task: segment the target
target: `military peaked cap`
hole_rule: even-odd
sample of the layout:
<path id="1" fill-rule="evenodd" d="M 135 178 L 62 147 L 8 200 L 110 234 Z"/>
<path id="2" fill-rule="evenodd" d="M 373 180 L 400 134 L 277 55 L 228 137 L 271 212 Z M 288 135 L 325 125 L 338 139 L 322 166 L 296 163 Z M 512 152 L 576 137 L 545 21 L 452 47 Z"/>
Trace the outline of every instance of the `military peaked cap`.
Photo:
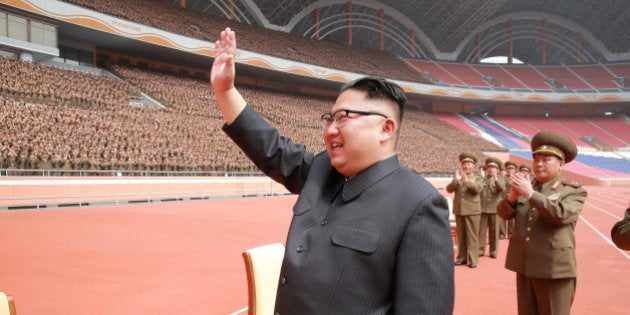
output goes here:
<path id="1" fill-rule="evenodd" d="M 517 165 L 514 161 L 509 160 L 504 163 L 505 170 L 506 169 L 517 169 L 518 166 Z"/>
<path id="2" fill-rule="evenodd" d="M 575 143 L 571 139 L 564 135 L 556 132 L 548 131 L 541 131 L 534 136 L 531 141 L 531 145 L 532 155 L 541 153 L 556 156 L 563 160 L 567 163 L 573 160 L 577 155 L 577 148 Z"/>
<path id="3" fill-rule="evenodd" d="M 486 167 L 490 167 L 493 166 L 499 169 L 501 168 L 502 163 L 498 158 L 492 157 L 490 157 L 486 159 L 485 164 Z"/>
<path id="4" fill-rule="evenodd" d="M 464 152 L 459 155 L 459 159 L 460 163 L 467 162 L 471 162 L 474 164 L 478 163 L 477 162 L 477 158 L 472 154 L 468 152 Z"/>

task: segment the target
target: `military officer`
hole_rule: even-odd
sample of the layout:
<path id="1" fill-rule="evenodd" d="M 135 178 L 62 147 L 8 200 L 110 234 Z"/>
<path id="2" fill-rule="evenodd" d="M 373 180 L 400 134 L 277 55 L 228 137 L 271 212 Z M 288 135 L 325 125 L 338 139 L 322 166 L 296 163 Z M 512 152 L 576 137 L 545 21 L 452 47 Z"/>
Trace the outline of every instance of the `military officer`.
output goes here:
<path id="1" fill-rule="evenodd" d="M 570 314 L 570 310 L 575 294 L 576 284 L 575 227 L 587 196 L 587 191 L 578 183 L 564 179 L 561 174 L 562 167 L 573 160 L 577 154 L 577 147 L 567 136 L 555 132 L 541 131 L 532 138 L 531 145 L 533 160 L 532 168 L 535 178 L 532 182 L 527 174 L 518 173 L 511 176 L 511 184 L 508 196 L 499 203 L 498 214 L 505 219 L 515 218 L 515 230 L 510 239 L 506 261 L 506 268 L 515 272 L 517 276 L 516 280 L 518 309 L 518 314 Z"/>
<path id="2" fill-rule="evenodd" d="M 498 250 L 499 228 L 499 222 L 500 218 L 497 217 L 497 206 L 505 190 L 506 186 L 504 178 L 500 178 L 498 175 L 502 162 L 497 158 L 491 157 L 486 159 L 485 166 L 485 176 L 483 179 L 483 184 L 481 194 L 481 207 L 482 211 L 480 219 L 479 250 L 479 256 L 483 256 L 485 251 L 486 239 L 486 234 L 488 235 L 489 251 L 490 258 L 496 258 Z"/>
<path id="3" fill-rule="evenodd" d="M 616 223 L 611 230 L 611 237 L 615 245 L 619 248 L 625 250 L 630 250 L 630 204 L 629 207 L 626 209 L 624 219 Z"/>
<path id="4" fill-rule="evenodd" d="M 477 176 L 475 172 L 475 166 L 477 159 L 472 153 L 464 152 L 459 155 L 460 169 L 456 170 L 453 179 L 446 187 L 447 192 L 454 193 L 453 212 L 456 218 L 456 222 L 458 237 L 458 252 L 455 265 L 463 265 L 468 264 L 470 268 L 476 268 L 478 259 L 478 244 L 479 228 L 481 213 L 481 208 L 480 195 L 482 187 L 481 177 Z"/>
<path id="5" fill-rule="evenodd" d="M 531 167 L 525 164 L 521 164 L 519 167 L 519 172 L 525 174 L 531 174 Z"/>
<path id="6" fill-rule="evenodd" d="M 506 187 L 502 194 L 501 199 L 505 198 L 507 196 L 511 182 L 510 178 L 513 174 L 517 172 L 518 168 L 518 164 L 511 160 L 509 160 L 504 163 L 504 168 L 505 172 L 504 179 Z M 503 239 L 508 238 L 511 236 L 514 225 L 514 219 L 506 220 L 499 217 L 500 223 L 499 235 L 499 239 Z"/>

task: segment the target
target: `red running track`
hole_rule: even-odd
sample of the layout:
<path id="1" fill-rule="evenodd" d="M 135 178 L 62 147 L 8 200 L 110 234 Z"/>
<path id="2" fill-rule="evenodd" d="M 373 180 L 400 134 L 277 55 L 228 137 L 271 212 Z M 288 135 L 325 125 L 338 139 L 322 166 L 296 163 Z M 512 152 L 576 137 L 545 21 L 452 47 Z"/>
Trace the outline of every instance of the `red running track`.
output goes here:
<path id="1" fill-rule="evenodd" d="M 245 249 L 264 244 L 284 241 L 288 228 L 295 196 L 254 198 L 44 210 L 0 211 L 0 291 L 14 295 L 18 315 L 69 314 L 244 314 L 247 301 L 246 280 L 241 253 Z M 630 198 L 630 186 L 617 187 L 588 187 L 589 197 L 576 230 L 578 267 L 577 291 L 572 314 L 630 314 L 627 284 L 630 280 L 630 253 L 616 249 L 610 241 L 609 230 L 621 218 Z M 498 258 L 480 257 L 478 268 L 457 267 L 455 314 L 516 314 L 515 275 L 503 268 L 508 240 L 501 240 Z"/>

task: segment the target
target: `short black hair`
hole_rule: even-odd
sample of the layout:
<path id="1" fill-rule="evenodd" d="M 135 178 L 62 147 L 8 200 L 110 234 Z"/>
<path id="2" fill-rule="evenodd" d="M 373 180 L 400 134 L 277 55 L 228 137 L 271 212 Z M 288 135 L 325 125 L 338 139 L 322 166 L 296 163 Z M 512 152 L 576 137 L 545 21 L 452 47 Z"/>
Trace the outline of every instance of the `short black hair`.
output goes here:
<path id="1" fill-rule="evenodd" d="M 350 89 L 354 89 L 364 91 L 368 94 L 367 99 L 377 99 L 390 100 L 394 102 L 398 105 L 399 113 L 399 121 L 402 122 L 405 104 L 407 99 L 404 90 L 396 83 L 386 80 L 385 78 L 368 76 L 366 77 L 360 78 L 347 83 L 341 88 L 340 93 Z"/>

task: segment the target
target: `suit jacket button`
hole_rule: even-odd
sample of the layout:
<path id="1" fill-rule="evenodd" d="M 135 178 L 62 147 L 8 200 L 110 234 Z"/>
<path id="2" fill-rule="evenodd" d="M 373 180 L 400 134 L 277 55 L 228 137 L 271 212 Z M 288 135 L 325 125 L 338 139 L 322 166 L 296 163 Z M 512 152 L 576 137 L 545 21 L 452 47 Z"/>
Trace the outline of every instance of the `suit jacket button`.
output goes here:
<path id="1" fill-rule="evenodd" d="M 301 245 L 296 248 L 297 253 L 302 253 L 304 250 L 303 245 L 302 247 Z"/>
<path id="2" fill-rule="evenodd" d="M 327 225 L 328 222 L 327 219 L 325 219 L 321 222 L 321 226 L 323 226 Z"/>
<path id="3" fill-rule="evenodd" d="M 280 280 L 280 284 L 283 285 L 285 285 L 287 281 L 286 278 L 287 277 L 281 276 Z"/>

